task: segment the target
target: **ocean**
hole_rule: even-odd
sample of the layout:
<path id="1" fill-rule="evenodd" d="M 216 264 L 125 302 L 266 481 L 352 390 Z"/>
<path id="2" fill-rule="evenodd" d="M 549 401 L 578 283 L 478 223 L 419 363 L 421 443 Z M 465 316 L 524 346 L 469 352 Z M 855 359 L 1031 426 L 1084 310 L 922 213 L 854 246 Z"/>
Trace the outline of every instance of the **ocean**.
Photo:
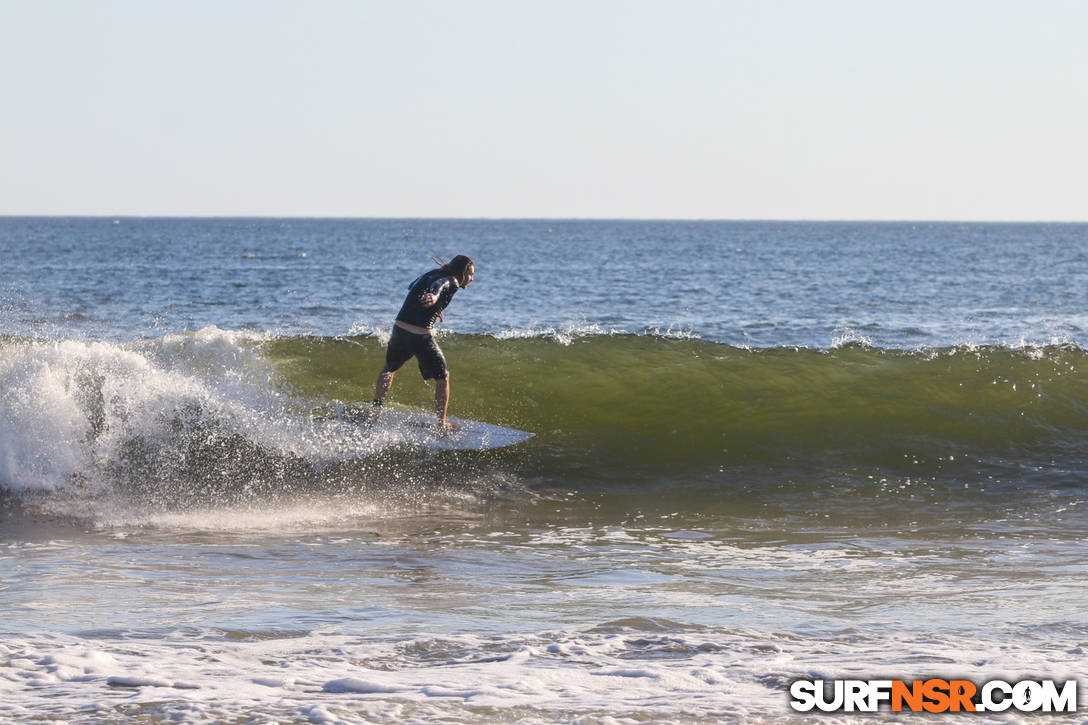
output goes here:
<path id="1" fill-rule="evenodd" d="M 791 709 L 790 684 L 798 679 L 1084 679 L 1088 665 L 1088 224 L 590 221 L 570 220 L 6 218 L 0 228 L 0 722 L 423 723 L 869 722 L 899 719 L 899 712 L 804 714 Z M 517 447 L 432 453 L 385 432 L 328 419 L 331 409 L 371 399 L 392 320 L 430 253 L 474 256 L 477 279 L 454 297 L 438 336 L 451 370 L 451 415 L 530 431 L 535 437 Z M 396 378 L 388 405 L 427 410 L 434 395 L 410 361 Z M 1006 713 L 930 715 L 940 722 L 1080 721 L 1077 716 Z"/>

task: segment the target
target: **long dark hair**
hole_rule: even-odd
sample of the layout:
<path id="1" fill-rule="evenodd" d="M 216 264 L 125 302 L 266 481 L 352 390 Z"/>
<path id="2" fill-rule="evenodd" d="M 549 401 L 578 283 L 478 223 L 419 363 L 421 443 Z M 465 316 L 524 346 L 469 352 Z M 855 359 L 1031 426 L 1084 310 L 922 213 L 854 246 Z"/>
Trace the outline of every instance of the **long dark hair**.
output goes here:
<path id="1" fill-rule="evenodd" d="M 474 260 L 466 255 L 457 255 L 449 262 L 443 265 L 443 269 L 448 273 L 456 278 L 462 287 L 466 284 L 468 275 L 470 270 L 474 271 Z"/>

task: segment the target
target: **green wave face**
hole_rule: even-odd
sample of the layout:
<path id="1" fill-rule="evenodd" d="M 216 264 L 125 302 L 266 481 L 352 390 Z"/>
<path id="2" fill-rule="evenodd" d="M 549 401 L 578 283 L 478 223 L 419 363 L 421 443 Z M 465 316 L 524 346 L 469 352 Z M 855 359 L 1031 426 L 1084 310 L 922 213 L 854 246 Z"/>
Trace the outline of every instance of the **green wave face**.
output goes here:
<path id="1" fill-rule="evenodd" d="M 439 339 L 451 366 L 452 414 L 532 431 L 537 437 L 526 444 L 541 466 L 595 470 L 596 475 L 633 477 L 664 470 L 680 473 L 733 464 L 890 466 L 954 460 L 1012 457 L 1082 465 L 1088 445 L 1088 356 L 1081 348 L 954 348 L 916 353 L 851 346 L 831 350 L 781 349 L 748 350 L 695 340 L 626 335 L 576 338 L 567 345 L 552 338 L 498 339 L 488 336 L 449 335 Z M 281 385 L 313 402 L 333 399 L 354 402 L 370 399 L 385 350 L 374 337 L 352 338 L 280 338 L 264 344 L 262 352 L 282 376 Z M 410 361 L 397 376 L 391 401 L 412 406 L 429 407 L 432 394 Z"/>

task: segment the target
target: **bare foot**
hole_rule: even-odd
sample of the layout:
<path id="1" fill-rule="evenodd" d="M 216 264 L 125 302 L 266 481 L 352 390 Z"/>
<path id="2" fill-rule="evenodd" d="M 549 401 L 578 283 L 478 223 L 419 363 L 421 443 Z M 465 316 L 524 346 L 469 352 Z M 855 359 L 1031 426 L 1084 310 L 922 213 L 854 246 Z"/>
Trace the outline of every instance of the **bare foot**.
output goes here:
<path id="1" fill-rule="evenodd" d="M 439 431 L 444 434 L 452 433 L 461 430 L 461 425 L 454 421 L 447 420 L 445 421 L 440 421 L 438 424 Z"/>

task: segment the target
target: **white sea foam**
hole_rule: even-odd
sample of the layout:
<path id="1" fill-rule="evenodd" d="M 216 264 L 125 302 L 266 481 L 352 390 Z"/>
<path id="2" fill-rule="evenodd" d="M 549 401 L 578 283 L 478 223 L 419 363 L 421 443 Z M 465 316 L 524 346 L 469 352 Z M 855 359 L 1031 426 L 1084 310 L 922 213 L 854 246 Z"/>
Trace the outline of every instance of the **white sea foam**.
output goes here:
<path id="1" fill-rule="evenodd" d="M 688 340 L 699 340 L 703 338 L 689 326 L 669 325 L 665 327 L 659 326 L 652 326 L 641 329 L 640 334 L 671 339 Z"/>
<path id="2" fill-rule="evenodd" d="M 583 320 L 579 322 L 571 322 L 561 325 L 530 325 L 525 327 L 508 329 L 495 333 L 494 337 L 499 340 L 522 339 L 551 339 L 563 345 L 569 345 L 582 338 L 623 335 L 640 335 L 673 339 L 701 339 L 701 336 L 688 327 L 674 325 L 664 326 L 648 326 L 633 332 L 624 328 L 608 327 Z"/>
<path id="3" fill-rule="evenodd" d="M 838 349 L 850 345 L 857 345 L 868 348 L 874 347 L 872 338 L 864 335 L 852 328 L 840 328 L 835 331 L 833 337 L 831 345 L 831 349 Z"/>
<path id="4" fill-rule="evenodd" d="M 519 339 L 533 339 L 538 338 L 551 339 L 563 345 L 569 345 L 579 338 L 625 334 L 625 331 L 612 328 L 607 328 L 597 324 L 583 322 L 571 322 L 557 327 L 549 325 L 542 326 L 530 325 L 526 327 L 503 330 L 494 335 L 498 340 Z"/>
<path id="5" fill-rule="evenodd" d="M 158 468 L 174 464 L 193 447 L 206 446 L 236 435 L 261 452 L 304 459 L 313 466 L 374 454 L 391 446 L 411 445 L 422 433 L 384 427 L 364 432 L 351 423 L 311 418 L 308 410 L 277 388 L 275 374 L 261 359 L 256 345 L 265 339 L 264 335 L 210 329 L 127 346 L 100 342 L 27 342 L 5 345 L 0 351 L 0 486 L 15 492 L 52 492 L 78 485 L 100 490 L 106 473 L 132 458 L 133 450 L 143 451 Z"/>
<path id="6" fill-rule="evenodd" d="M 35 489 L 54 490 L 68 484 L 73 476 L 92 470 L 96 461 L 112 446 L 111 436 L 121 428 L 139 424 L 136 420 L 159 412 L 200 394 L 194 381 L 182 378 L 167 381 L 168 376 L 158 373 L 144 356 L 109 344 L 67 341 L 54 343 L 30 343 L 4 348 L 5 357 L 0 363 L 0 439 L 3 456 L 0 460 L 0 481 L 13 490 Z"/>
<path id="7" fill-rule="evenodd" d="M 392 323 L 382 326 L 370 325 L 363 323 L 354 323 L 350 329 L 348 335 L 351 336 L 368 336 L 373 337 L 379 341 L 383 346 L 387 344 L 391 333 Z"/>
<path id="8" fill-rule="evenodd" d="M 237 718 L 302 720 L 318 713 L 322 722 L 515 719 L 520 722 L 688 720 L 795 722 L 785 689 L 793 678 L 882 677 L 901 679 L 931 676 L 936 669 L 954 667 L 956 676 L 975 680 L 1045 677 L 1075 679 L 1080 664 L 1077 655 L 982 639 L 927 641 L 882 630 L 833 638 L 784 636 L 750 630 L 703 629 L 666 632 L 645 631 L 633 622 L 605 628 L 608 632 L 565 630 L 502 636 L 453 635 L 396 641 L 369 641 L 361 637 L 316 634 L 239 642 L 209 637 L 160 641 L 89 639 L 65 635 L 32 635 L 0 642 L 0 691 L 7 714 L 30 713 L 84 723 L 97 718 L 174 717 L 193 723 Z M 820 717 L 822 723 L 868 722 L 870 717 L 842 714 Z M 974 715 L 947 715 L 942 722 L 976 722 Z M 972 652 L 971 662 L 963 662 L 964 651 Z"/>

